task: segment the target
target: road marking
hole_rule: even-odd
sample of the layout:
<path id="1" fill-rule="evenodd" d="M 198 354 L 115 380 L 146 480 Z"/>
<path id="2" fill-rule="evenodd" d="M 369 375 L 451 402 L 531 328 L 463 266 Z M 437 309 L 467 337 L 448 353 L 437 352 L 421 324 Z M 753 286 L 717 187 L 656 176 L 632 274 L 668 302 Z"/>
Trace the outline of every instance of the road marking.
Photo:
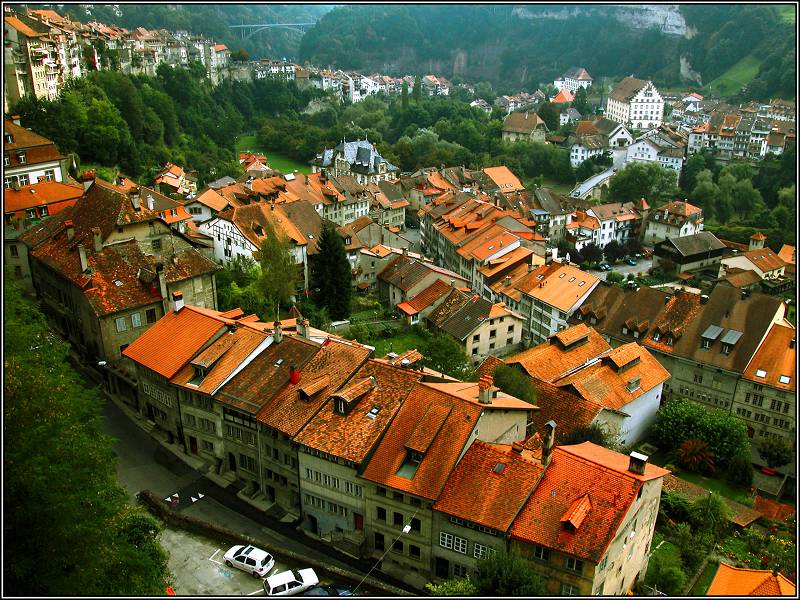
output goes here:
<path id="1" fill-rule="evenodd" d="M 219 565 L 223 565 L 224 564 L 216 560 L 214 560 L 214 558 L 221 550 L 222 549 L 217 549 L 214 553 L 208 560 L 215 563 Z"/>
<path id="2" fill-rule="evenodd" d="M 255 595 L 261 593 L 259 594 L 264 594 L 265 592 L 265 591 L 262 586 L 262 588 L 246 595 L 250 596 Z"/>

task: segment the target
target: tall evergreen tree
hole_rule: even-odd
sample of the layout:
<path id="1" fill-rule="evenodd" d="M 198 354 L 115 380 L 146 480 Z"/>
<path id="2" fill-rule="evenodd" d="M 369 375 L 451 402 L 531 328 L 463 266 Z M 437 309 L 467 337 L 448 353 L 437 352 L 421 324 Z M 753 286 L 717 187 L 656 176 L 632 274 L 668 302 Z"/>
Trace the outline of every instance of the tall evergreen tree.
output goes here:
<path id="1" fill-rule="evenodd" d="M 414 101 L 418 104 L 421 102 L 422 96 L 422 91 L 421 78 L 418 74 L 415 77 L 413 89 L 412 93 Z"/>
<path id="2" fill-rule="evenodd" d="M 295 294 L 298 275 L 297 266 L 290 251 L 291 249 L 289 240 L 282 232 L 278 233 L 272 224 L 268 224 L 265 230 L 265 237 L 260 246 L 261 258 L 260 256 L 261 273 L 260 284 L 265 296 L 270 313 L 277 308 L 278 304 L 287 305 Z"/>
<path id="3" fill-rule="evenodd" d="M 327 308 L 330 317 L 334 320 L 346 319 L 350 313 L 350 305 L 352 293 L 351 280 L 351 267 L 346 255 L 344 242 L 337 232 L 333 223 L 325 221 L 318 243 L 318 253 L 311 259 L 311 284 L 314 299 L 318 306 Z"/>
<path id="4" fill-rule="evenodd" d="M 408 82 L 404 80 L 402 86 L 401 106 L 404 111 L 408 109 L 409 101 Z"/>

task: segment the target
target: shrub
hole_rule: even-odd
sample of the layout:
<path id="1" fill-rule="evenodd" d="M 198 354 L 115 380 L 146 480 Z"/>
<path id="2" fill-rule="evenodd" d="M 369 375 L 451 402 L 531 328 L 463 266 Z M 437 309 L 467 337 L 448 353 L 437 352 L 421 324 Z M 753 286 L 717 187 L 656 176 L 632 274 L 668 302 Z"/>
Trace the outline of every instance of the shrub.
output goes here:
<path id="1" fill-rule="evenodd" d="M 759 456 L 766 462 L 769 468 L 776 468 L 787 464 L 791 461 L 793 454 L 792 448 L 788 441 L 782 437 L 770 437 L 763 440 L 758 447 Z"/>
<path id="2" fill-rule="evenodd" d="M 609 271 L 605 280 L 611 283 L 620 283 L 624 281 L 624 275 L 615 271 Z"/>
<path id="3" fill-rule="evenodd" d="M 654 444 L 667 450 L 677 449 L 687 440 L 700 440 L 705 442 L 718 461 L 718 466 L 726 467 L 734 456 L 751 452 L 745 422 L 735 416 L 702 406 L 684 398 L 670 399 L 659 409 L 656 420 L 651 430 Z"/>
<path id="4" fill-rule="evenodd" d="M 498 364 L 493 373 L 494 383 L 499 389 L 513 396 L 532 404 L 536 404 L 536 400 L 530 377 L 518 369 L 509 366 L 505 364 Z"/>
<path id="5" fill-rule="evenodd" d="M 739 453 L 731 459 L 727 469 L 725 477 L 729 482 L 747 487 L 751 486 L 753 481 L 754 473 L 750 454 Z"/>
<path id="6" fill-rule="evenodd" d="M 688 578 L 685 572 L 680 558 L 676 556 L 662 552 L 654 554 L 649 565 L 645 579 L 645 586 L 651 589 L 655 587 L 660 591 L 669 596 L 677 596 L 681 595 L 687 584 Z"/>
<path id="7" fill-rule="evenodd" d="M 719 537 L 729 526 L 730 509 L 719 494 L 710 492 L 706 497 L 700 497 L 691 502 L 689 508 L 687 521 L 698 534 L 708 533 Z"/>
<path id="8" fill-rule="evenodd" d="M 680 465 L 689 471 L 695 473 L 705 472 L 706 473 L 713 473 L 715 469 L 714 454 L 708 449 L 708 445 L 701 440 L 694 439 L 692 440 L 686 440 L 678 449 L 677 454 Z"/>
<path id="9" fill-rule="evenodd" d="M 347 339 L 355 340 L 362 343 L 369 343 L 372 339 L 372 335 L 370 329 L 364 324 L 356 324 L 350 326 L 347 335 Z"/>
<path id="10" fill-rule="evenodd" d="M 665 514 L 669 518 L 678 522 L 682 522 L 687 521 L 691 502 L 683 495 L 675 492 L 662 491 L 659 511 Z"/>

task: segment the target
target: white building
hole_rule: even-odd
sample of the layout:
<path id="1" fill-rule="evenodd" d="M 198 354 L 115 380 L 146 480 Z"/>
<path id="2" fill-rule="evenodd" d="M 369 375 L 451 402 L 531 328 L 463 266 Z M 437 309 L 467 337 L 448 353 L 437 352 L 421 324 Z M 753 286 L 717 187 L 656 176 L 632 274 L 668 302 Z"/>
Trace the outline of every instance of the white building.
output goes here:
<path id="1" fill-rule="evenodd" d="M 593 81 L 586 69 L 580 67 L 571 69 L 559 78 L 555 80 L 553 84 L 556 89 L 560 91 L 562 88 L 566 88 L 574 94 L 580 87 L 587 89 L 591 86 Z"/>
<path id="2" fill-rule="evenodd" d="M 695 234 L 703 230 L 703 221 L 702 210 L 684 201 L 673 201 L 659 207 L 650 213 L 643 239 L 644 243 L 651 245 L 669 238 L 675 238 Z"/>
<path id="3" fill-rule="evenodd" d="M 632 77 L 625 77 L 614 89 L 609 95 L 606 106 L 605 117 L 623 125 L 637 129 L 648 129 L 660 126 L 663 120 L 664 106 L 664 100 L 651 81 L 638 80 Z"/>

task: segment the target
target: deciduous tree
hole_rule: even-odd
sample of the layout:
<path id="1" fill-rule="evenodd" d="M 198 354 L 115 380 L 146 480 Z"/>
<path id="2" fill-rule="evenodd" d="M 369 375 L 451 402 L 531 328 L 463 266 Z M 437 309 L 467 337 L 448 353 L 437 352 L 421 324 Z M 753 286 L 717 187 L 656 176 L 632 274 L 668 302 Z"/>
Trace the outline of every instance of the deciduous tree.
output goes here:
<path id="1" fill-rule="evenodd" d="M 282 231 L 277 231 L 274 224 L 268 223 L 264 230 L 265 236 L 261 243 L 260 250 L 260 259 L 261 273 L 259 282 L 271 311 L 275 309 L 280 305 L 288 305 L 294 296 L 296 289 L 298 274 L 297 266 L 291 253 L 291 243 Z"/>

